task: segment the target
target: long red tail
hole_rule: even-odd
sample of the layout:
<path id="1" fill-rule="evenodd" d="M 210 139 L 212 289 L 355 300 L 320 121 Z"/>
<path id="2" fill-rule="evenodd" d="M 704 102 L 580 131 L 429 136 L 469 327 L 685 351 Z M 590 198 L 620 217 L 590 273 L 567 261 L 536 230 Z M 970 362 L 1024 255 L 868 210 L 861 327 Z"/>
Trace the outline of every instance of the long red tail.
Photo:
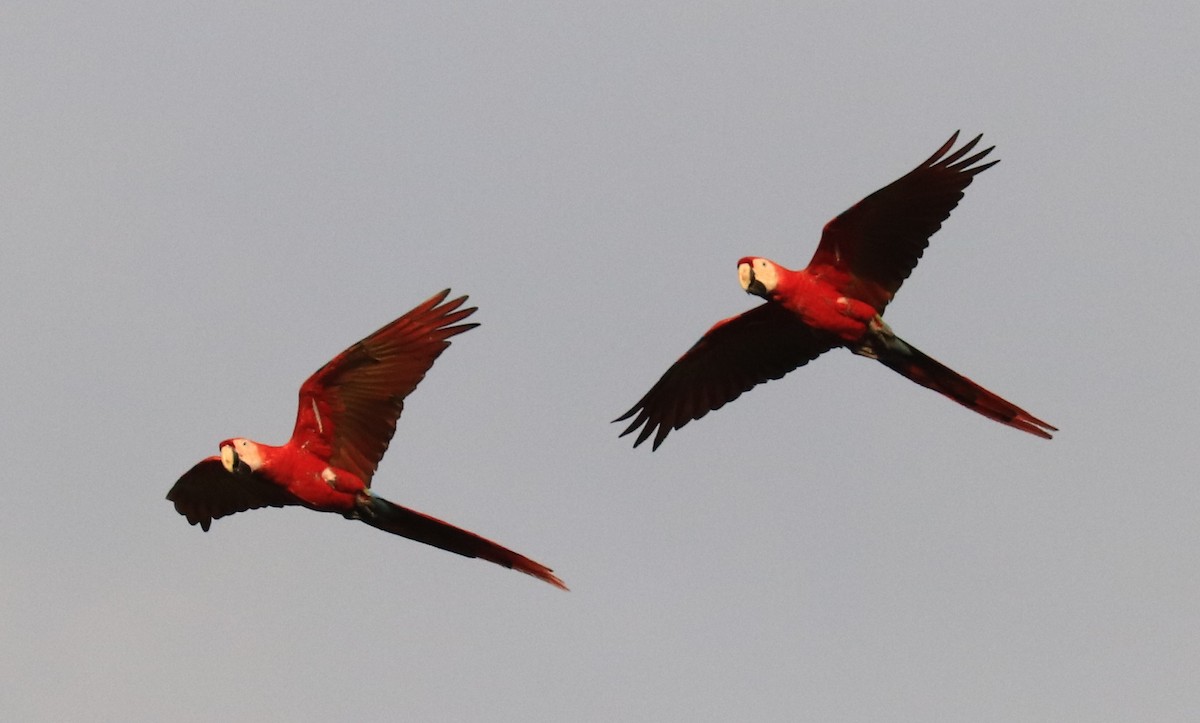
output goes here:
<path id="1" fill-rule="evenodd" d="M 885 345 L 872 348 L 876 358 L 891 369 L 919 384 L 942 394 L 979 414 L 1001 423 L 1046 439 L 1052 439 L 1051 432 L 1057 432 L 1056 428 L 957 373 L 895 336 L 891 336 Z"/>
<path id="2" fill-rule="evenodd" d="M 564 590 L 566 586 L 548 567 L 468 531 L 410 509 L 397 505 L 372 494 L 370 507 L 359 510 L 359 519 L 373 527 L 451 552 L 468 557 L 481 559 L 528 574 Z"/>

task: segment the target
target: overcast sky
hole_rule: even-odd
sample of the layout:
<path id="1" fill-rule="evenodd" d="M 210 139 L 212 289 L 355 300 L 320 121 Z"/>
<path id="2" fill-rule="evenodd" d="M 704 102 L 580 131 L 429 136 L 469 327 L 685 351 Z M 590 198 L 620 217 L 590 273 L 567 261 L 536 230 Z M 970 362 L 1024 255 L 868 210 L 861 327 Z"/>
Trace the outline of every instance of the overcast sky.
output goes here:
<path id="1" fill-rule="evenodd" d="M 770 3 L 91 3 L 7 2 L 0 10 L 0 400 L 6 488 L 0 519 L 0 719 L 293 721 L 1184 720 L 1200 710 L 1200 417 L 1194 308 L 1200 221 L 1200 10 L 1194 2 L 1128 3 Z M 886 314 L 904 339 L 1062 430 L 1050 443 L 997 424 L 840 349 L 672 435 L 658 452 L 633 448 L 612 424 L 711 323 L 759 303 L 738 287 L 736 259 L 753 253 L 802 268 L 830 217 L 919 164 L 957 129 L 996 145 L 1001 163 L 978 177 Z M 553 567 L 573 589 L 567 594 L 525 576 L 302 509 L 253 511 L 217 521 L 205 535 L 163 499 L 175 479 L 229 436 L 281 444 L 291 432 L 299 383 L 336 353 L 446 286 L 471 296 L 481 327 L 457 338 L 412 397 L 374 483 L 379 494 L 481 533 Z"/>

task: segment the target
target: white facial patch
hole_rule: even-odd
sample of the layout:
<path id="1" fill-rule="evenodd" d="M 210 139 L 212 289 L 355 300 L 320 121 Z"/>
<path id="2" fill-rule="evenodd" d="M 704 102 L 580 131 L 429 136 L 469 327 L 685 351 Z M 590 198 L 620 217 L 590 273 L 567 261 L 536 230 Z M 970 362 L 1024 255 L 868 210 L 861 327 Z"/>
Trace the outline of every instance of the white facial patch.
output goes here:
<path id="1" fill-rule="evenodd" d="M 235 450 L 242 462 L 253 471 L 257 471 L 262 465 L 264 460 L 259 446 L 254 442 L 243 439 L 236 439 L 234 443 Z"/>
<path id="2" fill-rule="evenodd" d="M 754 272 L 755 278 L 768 292 L 772 291 L 776 288 L 778 281 L 778 273 L 775 265 L 771 262 L 765 259 L 754 259 Z"/>

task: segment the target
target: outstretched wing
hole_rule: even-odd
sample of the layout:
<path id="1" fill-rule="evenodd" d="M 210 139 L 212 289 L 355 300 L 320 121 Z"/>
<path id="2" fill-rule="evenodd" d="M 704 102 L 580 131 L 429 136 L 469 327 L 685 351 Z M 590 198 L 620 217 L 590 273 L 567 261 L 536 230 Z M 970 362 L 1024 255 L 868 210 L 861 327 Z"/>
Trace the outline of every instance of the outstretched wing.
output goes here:
<path id="1" fill-rule="evenodd" d="M 769 301 L 738 316 L 719 321 L 673 365 L 632 409 L 613 422 L 620 422 L 637 415 L 620 436 L 625 436 L 642 427 L 635 442 L 635 448 L 653 434 L 653 449 L 657 449 L 670 432 L 723 406 L 758 384 L 781 377 L 839 344 L 836 337 L 816 331 L 781 306 Z"/>
<path id="2" fill-rule="evenodd" d="M 976 175 L 1000 161 L 974 166 L 992 151 L 991 147 L 964 158 L 980 142 L 981 134 L 947 156 L 959 136 L 957 132 L 927 160 L 909 173 L 865 198 L 826 224 L 821 240 L 808 268 L 811 273 L 833 280 L 842 292 L 871 304 L 881 313 L 921 258 L 931 236 L 949 216 Z"/>
<path id="3" fill-rule="evenodd" d="M 413 391 L 437 358 L 449 345 L 449 338 L 477 326 L 473 323 L 453 325 L 475 312 L 475 307 L 460 309 L 467 296 L 445 302 L 449 289 L 435 295 L 414 309 L 344 351 L 311 376 L 300 388 L 298 415 L 291 442 L 329 461 L 330 465 L 353 472 L 368 485 L 391 440 L 406 397 Z"/>
<path id="4" fill-rule="evenodd" d="M 253 474 L 233 475 L 225 469 L 219 457 L 213 456 L 205 459 L 195 465 L 178 480 L 165 497 L 174 503 L 177 512 L 185 516 L 192 525 L 199 524 L 204 531 L 208 531 L 212 521 L 238 512 L 265 507 L 278 507 L 303 504 L 283 489 Z"/>

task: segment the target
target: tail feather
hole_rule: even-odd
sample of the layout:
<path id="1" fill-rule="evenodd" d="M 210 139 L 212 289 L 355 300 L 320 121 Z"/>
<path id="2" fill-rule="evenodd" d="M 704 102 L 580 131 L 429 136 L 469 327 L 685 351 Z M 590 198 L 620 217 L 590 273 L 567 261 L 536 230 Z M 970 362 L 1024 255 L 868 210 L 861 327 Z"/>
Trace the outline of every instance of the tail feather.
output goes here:
<path id="1" fill-rule="evenodd" d="M 482 559 L 532 576 L 564 590 L 569 589 L 548 567 L 473 533 L 419 512 L 397 505 L 373 494 L 370 499 L 370 506 L 360 510 L 359 519 L 375 528 L 467 557 Z"/>
<path id="2" fill-rule="evenodd" d="M 872 347 L 873 355 L 886 366 L 913 381 L 939 393 L 988 418 L 1045 439 L 1051 439 L 1056 428 L 950 369 L 897 337 L 891 335 L 886 344 Z"/>

